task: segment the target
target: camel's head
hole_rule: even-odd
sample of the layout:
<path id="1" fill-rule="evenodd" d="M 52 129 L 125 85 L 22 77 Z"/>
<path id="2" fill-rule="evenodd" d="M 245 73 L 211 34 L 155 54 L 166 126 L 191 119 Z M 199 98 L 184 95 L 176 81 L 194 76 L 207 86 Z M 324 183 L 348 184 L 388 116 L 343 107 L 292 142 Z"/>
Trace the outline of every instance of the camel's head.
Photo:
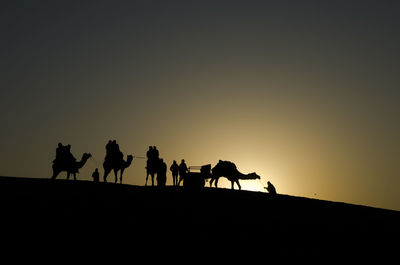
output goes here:
<path id="1" fill-rule="evenodd" d="M 252 173 L 250 173 L 249 176 L 250 176 L 254 179 L 260 179 L 261 177 L 257 174 L 254 172 Z"/>
<path id="2" fill-rule="evenodd" d="M 127 158 L 127 162 L 130 163 L 133 161 L 133 155 L 128 155 Z"/>
<path id="3" fill-rule="evenodd" d="M 82 159 L 86 159 L 85 160 L 89 159 L 92 155 L 89 153 L 84 153 L 82 157 Z"/>
<path id="4" fill-rule="evenodd" d="M 219 175 L 223 167 L 223 162 L 224 161 L 220 160 L 219 161 L 212 169 L 212 174 L 215 175 Z"/>

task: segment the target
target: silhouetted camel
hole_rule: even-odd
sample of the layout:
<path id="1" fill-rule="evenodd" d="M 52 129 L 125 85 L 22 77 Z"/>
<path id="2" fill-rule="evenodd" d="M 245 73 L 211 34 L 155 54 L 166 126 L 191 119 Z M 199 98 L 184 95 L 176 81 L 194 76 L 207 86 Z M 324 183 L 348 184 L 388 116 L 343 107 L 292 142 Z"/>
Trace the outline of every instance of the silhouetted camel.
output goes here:
<path id="1" fill-rule="evenodd" d="M 239 179 L 245 180 L 260 179 L 260 176 L 255 173 L 255 172 L 248 174 L 244 174 L 238 171 L 235 164 L 229 161 L 225 161 L 219 160 L 218 164 L 212 169 L 212 177 L 210 183 L 210 188 L 215 180 L 215 187 L 217 187 L 219 177 L 226 177 L 230 182 L 231 180 L 231 187 L 233 190 L 235 181 L 240 191 L 241 187 L 239 183 Z"/>
<path id="2" fill-rule="evenodd" d="M 70 174 L 73 174 L 74 180 L 76 180 L 76 173 L 79 173 L 79 169 L 83 167 L 87 161 L 91 156 L 91 154 L 89 153 L 83 153 L 81 161 L 60 161 L 57 159 L 53 161 L 53 165 L 52 166 L 53 170 L 53 174 L 51 178 L 52 179 L 56 179 L 56 178 L 62 171 L 66 171 L 67 173 L 67 180 L 69 180 Z"/>
<path id="3" fill-rule="evenodd" d="M 130 166 L 133 160 L 133 156 L 132 155 L 128 155 L 127 157 L 127 161 L 124 161 L 122 157 L 119 159 L 106 159 L 103 164 L 104 172 L 104 182 L 107 182 L 107 177 L 109 173 L 110 173 L 112 169 L 114 172 L 115 178 L 115 182 L 116 184 L 118 179 L 117 175 L 117 172 L 120 171 L 120 183 L 122 183 L 122 179 L 123 173 L 126 168 Z"/>

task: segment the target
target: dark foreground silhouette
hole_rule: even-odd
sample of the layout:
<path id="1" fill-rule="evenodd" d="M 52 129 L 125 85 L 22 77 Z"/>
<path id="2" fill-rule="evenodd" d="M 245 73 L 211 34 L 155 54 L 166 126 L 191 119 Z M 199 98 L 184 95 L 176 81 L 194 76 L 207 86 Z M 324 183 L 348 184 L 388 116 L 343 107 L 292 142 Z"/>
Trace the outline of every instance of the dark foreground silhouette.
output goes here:
<path id="1" fill-rule="evenodd" d="M 234 258 L 241 254 L 263 260 L 269 255 L 269 260 L 289 258 L 301 258 L 306 259 L 325 258 L 332 259 L 352 256 L 361 260 L 374 256 L 382 258 L 397 254 L 400 218 L 400 212 L 361 206 L 285 195 L 223 189 L 205 188 L 194 191 L 179 187 L 144 187 L 98 182 L 18 178 L 0 177 L 0 187 L 2 242 L 21 252 L 36 246 L 40 254 L 47 255 L 59 251 L 62 257 L 82 252 L 89 253 L 92 259 L 101 259 L 108 253 L 116 257 L 126 254 L 133 259 L 145 251 L 166 261 L 175 260 L 178 251 L 183 258 L 185 253 L 191 257 L 188 261 L 202 257 L 207 261 L 211 254 L 216 255 L 223 253 L 224 258 Z M 161 256 L 162 252 L 169 252 Z"/>

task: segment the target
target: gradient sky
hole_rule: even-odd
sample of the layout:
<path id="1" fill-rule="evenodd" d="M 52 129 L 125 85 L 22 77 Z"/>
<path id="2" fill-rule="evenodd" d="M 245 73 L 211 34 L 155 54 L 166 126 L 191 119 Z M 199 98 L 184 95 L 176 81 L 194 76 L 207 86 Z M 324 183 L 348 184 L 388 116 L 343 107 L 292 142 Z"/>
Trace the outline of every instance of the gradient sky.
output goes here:
<path id="1" fill-rule="evenodd" d="M 243 173 L 256 172 L 263 177 L 260 181 L 241 181 L 243 189 L 261 190 L 268 180 L 275 185 L 279 193 L 360 204 L 400 210 L 400 118 L 399 93 L 400 81 L 400 1 L 338 1 L 145 1 L 12 1 L 0 3 L 0 112 L 1 132 L 0 175 L 49 178 L 51 174 L 51 162 L 58 142 L 72 145 L 72 153 L 79 159 L 83 152 L 91 152 L 93 157 L 80 172 L 79 179 L 89 179 L 94 167 L 100 167 L 105 155 L 105 145 L 109 139 L 116 139 L 123 153 L 144 156 L 149 145 L 156 145 L 169 166 L 173 160 L 185 158 L 189 165 L 216 164 L 219 159 L 233 161 Z M 126 171 L 124 183 L 143 185 L 145 180 L 145 161 L 137 159 Z M 228 188 L 230 183 L 221 181 Z M 168 172 L 168 183 L 172 182 Z"/>

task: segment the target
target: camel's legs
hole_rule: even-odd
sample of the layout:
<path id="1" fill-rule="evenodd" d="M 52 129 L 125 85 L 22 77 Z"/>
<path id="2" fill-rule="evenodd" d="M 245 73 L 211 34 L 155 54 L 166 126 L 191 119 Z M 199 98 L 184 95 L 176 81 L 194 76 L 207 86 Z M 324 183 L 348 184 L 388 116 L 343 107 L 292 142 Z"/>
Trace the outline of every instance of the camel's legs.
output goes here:
<path id="1" fill-rule="evenodd" d="M 108 169 L 106 170 L 105 168 L 104 173 L 104 177 L 103 178 L 104 182 L 107 182 L 107 177 L 111 171 L 112 170 Z"/>
<path id="2" fill-rule="evenodd" d="M 73 173 L 74 180 L 76 181 L 76 173 Z"/>
<path id="3" fill-rule="evenodd" d="M 239 190 L 241 190 L 241 185 L 239 184 L 239 180 L 237 178 L 236 182 L 238 186 Z"/>
<path id="4" fill-rule="evenodd" d="M 116 169 L 114 169 L 115 181 L 116 184 L 118 180 L 117 173 L 118 170 Z"/>
<path id="5" fill-rule="evenodd" d="M 125 169 L 121 169 L 120 178 L 120 182 L 122 185 L 122 178 L 124 170 Z"/>
<path id="6" fill-rule="evenodd" d="M 53 180 L 55 180 L 58 175 L 59 175 L 61 171 L 57 170 L 54 170 L 53 168 L 53 174 L 51 178 Z"/>
<path id="7" fill-rule="evenodd" d="M 67 180 L 69 180 L 70 174 L 71 173 L 67 172 Z"/>
<path id="8" fill-rule="evenodd" d="M 218 188 L 218 182 L 219 178 L 216 178 L 215 181 L 215 187 Z"/>

